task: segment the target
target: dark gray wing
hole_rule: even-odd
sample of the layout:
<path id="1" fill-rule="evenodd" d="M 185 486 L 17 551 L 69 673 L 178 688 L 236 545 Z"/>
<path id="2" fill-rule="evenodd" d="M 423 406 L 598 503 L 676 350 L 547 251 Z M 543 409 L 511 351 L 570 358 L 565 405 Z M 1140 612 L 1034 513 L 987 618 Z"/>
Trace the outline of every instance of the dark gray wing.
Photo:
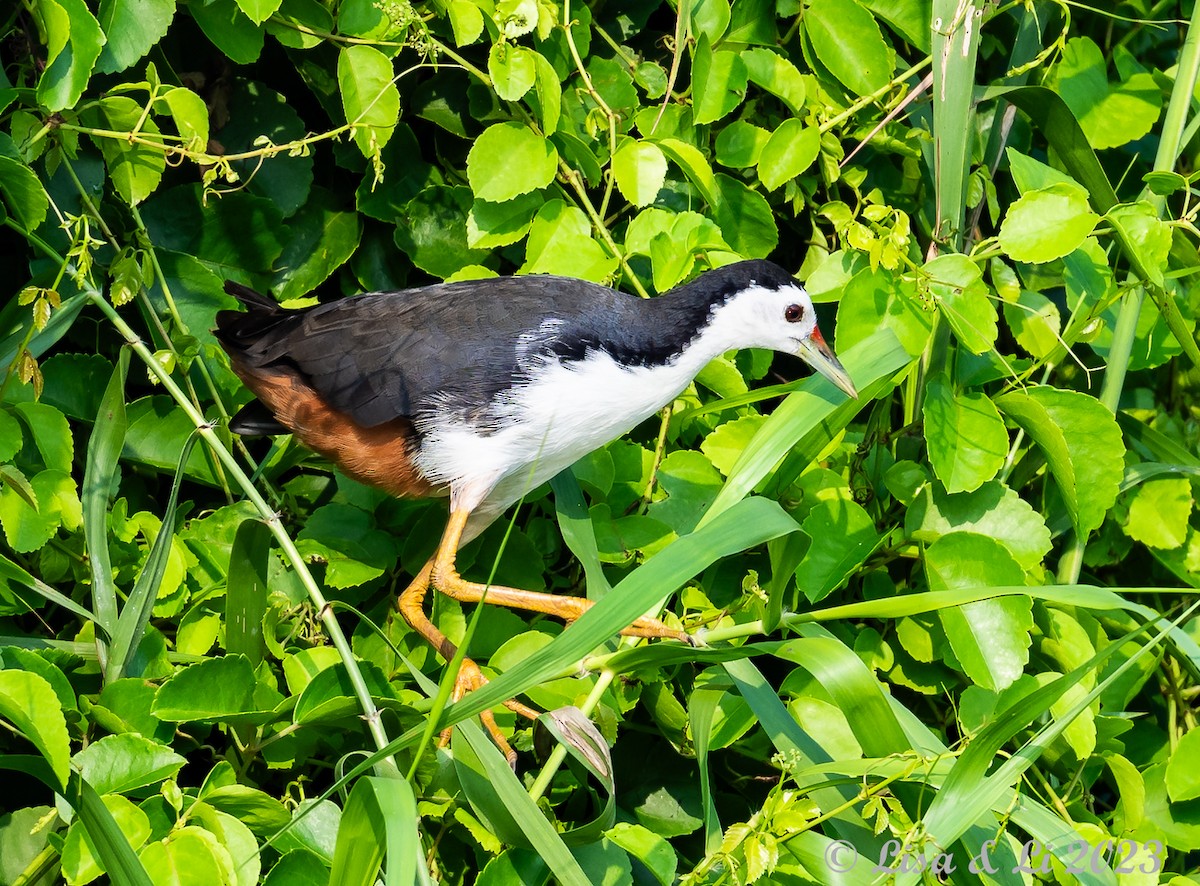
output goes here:
<path id="1" fill-rule="evenodd" d="M 485 414 L 498 394 L 523 380 L 536 354 L 553 352 L 541 340 L 563 323 L 575 327 L 583 315 L 616 319 L 634 298 L 593 283 L 553 276 L 528 276 L 444 284 L 399 292 L 367 294 L 300 311 L 268 311 L 255 303 L 248 314 L 224 312 L 218 318 L 218 335 L 227 348 L 254 367 L 284 364 L 295 367 L 332 405 L 366 426 L 376 426 L 399 417 L 418 418 L 430 409 L 447 409 L 469 418 Z"/>

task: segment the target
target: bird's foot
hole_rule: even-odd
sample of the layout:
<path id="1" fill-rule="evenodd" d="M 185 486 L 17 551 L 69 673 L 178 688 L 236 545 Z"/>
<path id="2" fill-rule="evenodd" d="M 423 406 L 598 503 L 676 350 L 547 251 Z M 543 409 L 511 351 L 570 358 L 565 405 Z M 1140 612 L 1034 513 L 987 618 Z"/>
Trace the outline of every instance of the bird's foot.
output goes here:
<path id="1" fill-rule="evenodd" d="M 488 683 L 477 664 L 471 658 L 464 658 L 460 666 L 451 697 L 454 702 L 461 700 L 467 693 L 480 688 Z M 485 710 L 480 713 L 480 719 L 494 742 L 504 755 L 510 766 L 515 772 L 517 765 L 517 755 L 500 729 L 491 710 Z M 540 713 L 511 698 L 503 704 L 514 712 L 535 721 Z M 447 727 L 440 736 L 440 744 L 444 746 L 449 743 L 452 727 Z"/>

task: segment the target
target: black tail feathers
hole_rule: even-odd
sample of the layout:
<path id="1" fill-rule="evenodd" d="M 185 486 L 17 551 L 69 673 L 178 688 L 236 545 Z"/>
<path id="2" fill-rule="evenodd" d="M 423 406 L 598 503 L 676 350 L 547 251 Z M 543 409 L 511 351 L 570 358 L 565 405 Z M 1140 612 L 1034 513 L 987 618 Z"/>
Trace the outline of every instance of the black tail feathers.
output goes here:
<path id="1" fill-rule="evenodd" d="M 225 292 L 234 297 L 250 310 L 266 310 L 272 312 L 277 312 L 282 310 L 275 300 L 233 280 L 226 280 L 224 286 Z"/>

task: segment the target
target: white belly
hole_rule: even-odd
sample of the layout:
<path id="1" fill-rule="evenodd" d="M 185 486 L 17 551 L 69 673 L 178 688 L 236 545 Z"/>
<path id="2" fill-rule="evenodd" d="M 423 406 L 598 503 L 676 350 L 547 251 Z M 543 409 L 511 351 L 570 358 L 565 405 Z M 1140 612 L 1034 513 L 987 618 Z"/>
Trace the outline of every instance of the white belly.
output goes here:
<path id="1" fill-rule="evenodd" d="M 691 366 L 692 361 L 653 367 L 623 367 L 599 350 L 582 361 L 548 364 L 530 384 L 517 388 L 501 406 L 503 429 L 484 435 L 462 422 L 426 431 L 418 461 L 427 478 L 451 488 L 452 506 L 475 511 L 467 535 L 475 535 L 510 504 L 592 451 L 620 436 L 676 398 L 702 366 Z"/>

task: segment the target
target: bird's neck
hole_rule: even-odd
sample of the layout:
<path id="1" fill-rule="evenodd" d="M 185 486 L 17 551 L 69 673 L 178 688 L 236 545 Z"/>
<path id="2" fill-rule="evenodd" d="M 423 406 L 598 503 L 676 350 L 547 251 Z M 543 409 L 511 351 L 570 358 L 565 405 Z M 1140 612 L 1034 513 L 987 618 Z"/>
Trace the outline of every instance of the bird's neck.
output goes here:
<path id="1" fill-rule="evenodd" d="M 740 347 L 736 329 L 715 321 L 721 309 L 728 302 L 729 294 L 699 285 L 702 279 L 640 303 L 645 317 L 643 327 L 649 336 L 658 341 L 671 341 L 676 343 L 676 354 L 671 362 L 687 363 L 696 372 L 711 360 L 730 350 Z"/>

